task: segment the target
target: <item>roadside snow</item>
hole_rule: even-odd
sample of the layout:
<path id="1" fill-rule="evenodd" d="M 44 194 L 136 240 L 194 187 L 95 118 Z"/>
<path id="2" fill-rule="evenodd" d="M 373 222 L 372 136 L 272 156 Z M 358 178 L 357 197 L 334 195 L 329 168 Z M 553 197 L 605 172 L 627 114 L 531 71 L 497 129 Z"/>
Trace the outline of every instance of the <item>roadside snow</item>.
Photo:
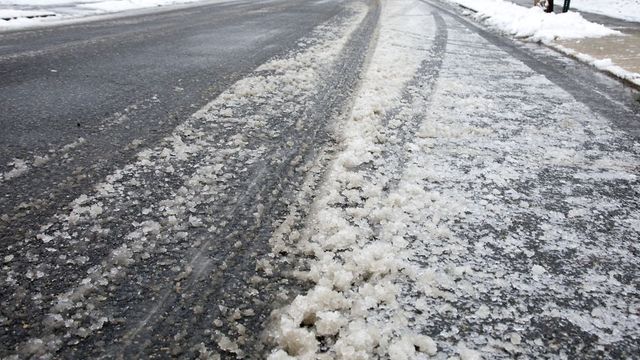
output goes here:
<path id="1" fill-rule="evenodd" d="M 37 0 L 33 1 L 25 0 L 0 0 L 0 30 L 12 30 L 37 26 L 49 25 L 91 16 L 102 15 L 131 10 L 190 3 L 204 0 L 87 0 Z M 222 2 L 226 0 L 210 1 L 206 2 Z"/>
<path id="2" fill-rule="evenodd" d="M 33 17 L 42 16 L 54 16 L 55 14 L 49 11 L 25 10 L 19 10 L 10 8 L 6 9 L 0 8 L 0 19 L 7 21 L 13 19 Z M 0 3 L 0 6 L 2 6 L 2 3 Z"/>
<path id="3" fill-rule="evenodd" d="M 601 37 L 609 35 L 617 35 L 621 33 L 605 27 L 585 20 L 579 13 L 571 12 L 559 14 L 551 13 L 545 13 L 542 8 L 536 7 L 527 8 L 502 0 L 448 0 L 476 11 L 473 17 L 516 37 L 529 39 L 535 41 L 549 42 L 558 39 L 573 39 L 591 37 Z"/>
<path id="4" fill-rule="evenodd" d="M 589 12 L 600 14 L 629 21 L 640 22 L 640 0 L 573 0 L 570 7 Z"/>
<path id="5" fill-rule="evenodd" d="M 448 0 L 452 2 L 475 11 L 471 16 L 473 18 L 510 35 L 527 40 L 542 42 L 551 47 L 574 58 L 636 85 L 640 85 L 640 74 L 624 69 L 607 58 L 598 59 L 565 46 L 559 44 L 557 40 L 561 40 L 600 37 L 625 34 L 585 20 L 578 12 L 558 13 L 546 13 L 539 7 L 526 8 L 504 0 Z M 640 0 L 632 1 L 628 0 L 620 5 L 632 13 L 634 17 L 640 14 Z M 593 0 L 593 4 L 599 3 L 601 8 L 605 8 L 604 1 Z M 612 7 L 616 5 L 606 5 Z"/>
<path id="6" fill-rule="evenodd" d="M 589 55 L 578 52 L 568 47 L 557 44 L 553 44 L 552 46 L 559 51 L 575 58 L 583 62 L 591 65 L 600 70 L 608 72 L 621 79 L 627 80 L 627 81 L 640 87 L 640 74 L 625 69 L 617 65 L 609 58 L 597 59 Z"/>

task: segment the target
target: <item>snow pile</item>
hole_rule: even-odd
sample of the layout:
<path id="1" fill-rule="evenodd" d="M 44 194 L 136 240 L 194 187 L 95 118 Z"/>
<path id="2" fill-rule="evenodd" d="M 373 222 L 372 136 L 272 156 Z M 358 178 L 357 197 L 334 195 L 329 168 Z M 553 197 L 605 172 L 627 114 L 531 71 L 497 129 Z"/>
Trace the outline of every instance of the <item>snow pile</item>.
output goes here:
<path id="1" fill-rule="evenodd" d="M 611 35 L 619 35 L 620 32 L 610 29 L 602 25 L 593 23 L 586 20 L 577 12 L 569 12 L 560 14 L 552 13 L 545 13 L 541 7 L 526 8 L 504 0 L 449 0 L 477 12 L 473 17 L 516 37 L 525 38 L 535 41 L 549 42 L 558 39 L 573 39 L 591 37 L 601 37 Z"/>
<path id="2" fill-rule="evenodd" d="M 640 22 L 640 0 L 575 0 L 571 2 L 571 7 L 588 12 L 600 14 L 629 21 Z"/>

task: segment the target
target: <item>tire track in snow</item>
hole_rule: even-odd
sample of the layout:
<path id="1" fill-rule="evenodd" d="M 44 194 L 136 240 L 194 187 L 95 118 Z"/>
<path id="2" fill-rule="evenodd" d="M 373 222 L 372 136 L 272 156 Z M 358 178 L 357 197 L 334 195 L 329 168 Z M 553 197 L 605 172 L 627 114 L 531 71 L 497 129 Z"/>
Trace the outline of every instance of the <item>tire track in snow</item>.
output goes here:
<path id="1" fill-rule="evenodd" d="M 389 198 L 393 179 L 402 173 L 405 141 L 410 141 L 420 121 L 420 114 L 425 111 L 447 42 L 446 27 L 439 16 L 428 11 L 424 4 L 414 1 L 384 2 L 379 37 L 350 117 L 339 131 L 343 135 L 338 148 L 339 152 L 330 166 L 307 219 L 294 217 L 271 242 L 275 252 L 282 248 L 308 260 L 296 275 L 312 283 L 313 287 L 278 313 L 269 334 L 277 345 L 269 359 L 361 359 L 375 357 L 403 359 L 416 354 L 416 349 L 428 355 L 435 352 L 433 340 L 408 329 L 395 295 L 395 281 L 403 275 L 399 243 L 390 238 L 391 232 L 379 233 L 380 226 L 391 217 L 389 204 L 398 200 Z M 424 51 L 424 40 L 431 41 L 430 51 Z M 400 40 L 395 36 L 395 31 L 408 34 Z M 306 206 L 307 198 L 302 198 L 300 206 Z M 295 222 L 307 223 L 303 229 Z"/>
<path id="2" fill-rule="evenodd" d="M 590 65 L 578 62 L 543 46 L 506 39 L 503 35 L 492 32 L 481 25 L 468 19 L 455 10 L 448 7 L 444 4 L 438 4 L 428 0 L 420 0 L 450 16 L 471 31 L 477 33 L 498 49 L 514 57 L 536 71 L 544 75 L 557 86 L 566 91 L 593 111 L 613 121 L 615 125 L 636 137 L 640 137 L 640 122 L 635 119 L 640 112 L 640 106 L 635 98 L 634 91 L 624 86 L 620 86 L 619 82 L 593 70 Z M 466 45 L 472 48 L 478 45 L 466 41 Z M 485 50 L 485 46 L 478 49 Z"/>
<path id="3" fill-rule="evenodd" d="M 599 103 L 602 93 L 588 91 L 573 98 L 576 83 L 552 69 L 552 83 L 538 72 L 539 61 L 508 45 L 495 46 L 457 22 L 457 18 L 442 15 L 449 28 L 448 44 L 434 91 L 416 137 L 396 149 L 407 162 L 395 187 L 383 188 L 389 176 L 376 171 L 394 169 L 384 156 L 388 132 L 382 124 L 387 103 L 384 92 L 371 90 L 365 77 L 359 99 L 378 98 L 382 105 L 356 106 L 345 127 L 343 140 L 303 228 L 293 217 L 272 242 L 274 249 L 287 249 L 307 259 L 297 275 L 314 285 L 277 314 L 271 334 L 277 344 L 270 358 L 274 360 L 383 358 L 404 359 L 425 357 L 419 351 L 443 360 L 455 356 L 464 359 L 530 357 L 630 357 L 637 352 L 638 326 L 637 248 L 638 220 L 638 147 L 632 135 L 612 129 L 610 122 L 620 120 L 615 113 L 620 111 L 638 119 L 624 104 L 611 104 L 604 113 Z M 406 65 L 396 60 L 389 73 Z M 382 24 L 394 18 L 383 11 Z M 299 202 L 304 206 L 310 202 L 306 197 Z M 571 86 L 554 84 L 566 80 Z M 375 52 L 370 65 L 377 65 Z"/>
<path id="4" fill-rule="evenodd" d="M 390 192 L 395 188 L 405 168 L 408 154 L 404 146 L 413 139 L 422 121 L 424 114 L 428 109 L 429 102 L 436 85 L 447 47 L 448 37 L 447 24 L 439 13 L 432 11 L 435 27 L 435 33 L 431 47 L 428 51 L 429 57 L 423 61 L 415 77 L 406 85 L 401 101 L 404 105 L 387 112 L 382 122 L 385 127 L 384 135 L 395 140 L 386 143 L 382 155 L 383 159 L 381 168 L 371 168 L 370 171 L 386 174 L 390 177 L 384 191 Z"/>
<path id="5" fill-rule="evenodd" d="M 270 294 L 262 288 L 257 295 L 246 291 L 254 289 L 257 284 L 247 281 L 260 273 L 270 281 L 269 287 L 277 287 L 277 272 L 263 255 L 267 252 L 266 241 L 279 221 L 278 216 L 288 201 L 284 201 L 294 189 L 299 187 L 305 170 L 315 162 L 316 154 L 327 140 L 325 131 L 331 120 L 341 111 L 357 81 L 357 76 L 380 11 L 374 1 L 364 19 L 356 21 L 358 28 L 349 30 L 349 40 L 340 46 L 344 49 L 332 61 L 332 68 L 326 68 L 323 78 L 314 96 L 307 100 L 299 121 L 286 129 L 288 140 L 278 139 L 273 144 L 285 142 L 286 146 L 279 148 L 268 157 L 277 160 L 275 164 L 263 167 L 254 176 L 252 182 L 231 211 L 230 221 L 223 231 L 223 235 L 243 243 L 223 252 L 229 254 L 224 261 L 224 271 L 234 277 L 236 281 L 229 281 L 212 262 L 202 260 L 216 256 L 211 254 L 212 240 L 206 241 L 200 248 L 189 265 L 194 269 L 193 273 L 181 288 L 180 296 L 190 299 L 185 303 L 172 289 L 167 292 L 169 297 L 158 303 L 153 312 L 179 304 L 183 309 L 225 303 L 224 307 L 244 306 L 243 313 L 249 311 L 262 316 L 249 316 L 241 325 L 232 313 L 228 319 L 229 324 L 222 325 L 213 337 L 221 350 L 240 356 L 247 353 L 259 353 L 264 345 L 256 337 L 265 319 L 266 312 L 275 293 Z M 175 312 L 165 317 L 157 317 L 155 313 L 151 314 L 135 329 L 137 337 L 158 336 L 156 332 L 165 332 L 171 324 L 180 323 L 182 314 Z M 249 342 L 243 328 L 256 333 L 253 337 L 254 343 Z M 139 334 L 144 326 L 147 333 L 152 329 L 152 334 Z M 130 345 L 135 347 L 134 353 L 140 353 L 139 345 Z M 216 310 L 212 310 L 209 318 L 214 319 Z M 233 339 L 233 333 L 241 342 L 237 343 Z M 224 318 L 224 311 L 220 311 L 219 318 Z M 177 329 L 170 329 L 169 333 L 173 335 Z M 238 292 L 244 295 L 242 299 L 238 299 Z M 211 298 L 212 293 L 216 295 L 215 300 Z M 346 22 L 354 22 L 350 17 Z M 324 54 L 330 58 L 335 55 Z M 167 327 L 156 324 L 165 323 Z M 208 323 L 202 327 L 207 329 Z"/>
<path id="6" fill-rule="evenodd" d="M 612 129 L 611 119 L 603 118 L 521 61 L 508 57 L 508 52 L 467 31 L 462 22 L 448 17 L 452 34 L 438 88 L 412 149 L 412 153 L 396 197 L 402 200 L 394 217 L 402 224 L 398 233 L 409 241 L 408 278 L 399 278 L 400 299 L 411 327 L 432 337 L 438 344 L 441 358 L 457 354 L 462 358 L 535 357 L 626 357 L 637 352 L 638 291 L 632 274 L 637 273 L 636 248 L 638 210 L 637 193 L 638 147 L 631 134 Z"/>

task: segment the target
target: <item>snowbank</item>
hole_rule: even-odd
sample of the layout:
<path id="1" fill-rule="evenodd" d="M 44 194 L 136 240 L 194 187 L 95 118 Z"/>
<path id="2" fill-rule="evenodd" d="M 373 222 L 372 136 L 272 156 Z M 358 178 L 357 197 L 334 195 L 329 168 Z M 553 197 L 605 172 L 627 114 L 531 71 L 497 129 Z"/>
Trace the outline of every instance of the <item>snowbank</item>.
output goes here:
<path id="1" fill-rule="evenodd" d="M 109 1 L 87 2 L 79 4 L 78 7 L 93 10 L 100 12 L 116 12 L 150 7 L 159 6 L 163 6 L 184 3 L 195 2 L 199 0 L 121 0 L 111 0 Z"/>
<path id="2" fill-rule="evenodd" d="M 548 42 L 557 39 L 573 39 L 591 37 L 599 37 L 620 34 L 620 32 L 610 29 L 602 25 L 590 22 L 584 19 L 579 13 L 571 12 L 561 14 L 545 13 L 542 8 L 535 7 L 527 8 L 500 0 L 450 0 L 453 2 L 476 11 L 475 18 L 514 36 L 521 38 L 528 38 L 534 41 Z"/>

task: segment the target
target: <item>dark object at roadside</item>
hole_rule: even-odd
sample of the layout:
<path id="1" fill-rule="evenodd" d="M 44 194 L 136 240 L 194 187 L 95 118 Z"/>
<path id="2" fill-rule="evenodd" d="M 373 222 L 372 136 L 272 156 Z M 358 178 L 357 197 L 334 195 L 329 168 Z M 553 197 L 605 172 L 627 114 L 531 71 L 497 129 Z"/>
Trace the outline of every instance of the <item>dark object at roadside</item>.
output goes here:
<path id="1" fill-rule="evenodd" d="M 546 5 L 545 12 L 550 13 L 552 13 L 554 8 L 554 0 L 547 0 L 546 3 Z"/>
<path id="2" fill-rule="evenodd" d="M 553 0 L 534 0 L 534 6 L 539 6 L 543 8 L 545 12 L 549 13 L 553 12 L 554 4 L 553 5 Z"/>
<path id="3" fill-rule="evenodd" d="M 543 8 L 545 12 L 550 13 L 554 12 L 554 0 L 534 0 L 534 6 L 539 6 Z M 570 0 L 564 0 L 562 11 L 564 13 L 568 12 L 568 11 L 570 7 Z"/>

